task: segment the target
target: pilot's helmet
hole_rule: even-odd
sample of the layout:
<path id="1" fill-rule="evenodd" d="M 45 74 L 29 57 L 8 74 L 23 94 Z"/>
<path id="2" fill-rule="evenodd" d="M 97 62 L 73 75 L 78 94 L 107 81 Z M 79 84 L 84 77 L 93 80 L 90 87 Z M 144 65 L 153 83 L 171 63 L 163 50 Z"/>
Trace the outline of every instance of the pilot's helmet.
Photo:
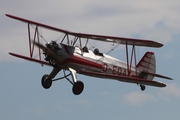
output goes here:
<path id="1" fill-rule="evenodd" d="M 94 50 L 94 54 L 97 55 L 99 54 L 99 49 L 97 48 Z"/>

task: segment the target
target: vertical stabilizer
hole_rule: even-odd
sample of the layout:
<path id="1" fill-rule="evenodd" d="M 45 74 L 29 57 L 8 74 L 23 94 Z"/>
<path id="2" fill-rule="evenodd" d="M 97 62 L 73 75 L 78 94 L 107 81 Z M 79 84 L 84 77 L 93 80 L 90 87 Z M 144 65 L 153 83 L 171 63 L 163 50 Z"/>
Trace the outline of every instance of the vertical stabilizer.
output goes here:
<path id="1" fill-rule="evenodd" d="M 136 67 L 142 72 L 139 74 L 139 78 L 148 79 L 146 80 L 151 80 L 155 77 L 152 75 L 146 73 L 151 73 L 155 74 L 156 72 L 156 65 L 155 56 L 153 52 L 146 52 L 140 61 L 137 65 Z"/>

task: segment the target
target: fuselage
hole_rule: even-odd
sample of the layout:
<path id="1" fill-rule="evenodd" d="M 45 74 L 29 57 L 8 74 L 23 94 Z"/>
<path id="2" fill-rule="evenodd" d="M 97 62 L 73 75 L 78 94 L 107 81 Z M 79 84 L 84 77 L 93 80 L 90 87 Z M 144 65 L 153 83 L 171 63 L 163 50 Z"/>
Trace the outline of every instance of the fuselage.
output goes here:
<path id="1" fill-rule="evenodd" d="M 126 63 L 108 55 L 101 53 L 95 53 L 95 51 L 90 50 L 86 49 L 86 51 L 85 51 L 79 47 L 69 46 L 62 44 L 60 44 L 59 47 L 60 47 L 60 51 L 58 52 L 59 56 L 59 60 L 60 58 L 58 65 L 66 69 L 66 68 L 70 67 L 75 70 L 77 71 L 75 72 L 82 74 L 88 75 L 92 76 L 90 74 L 86 74 L 90 72 L 95 73 L 100 73 L 96 75 L 97 74 L 92 75 L 94 76 L 102 78 L 107 78 L 103 75 L 99 75 L 102 74 L 117 76 L 122 76 L 137 77 L 139 73 L 139 72 L 138 68 L 131 66 L 127 66 L 127 64 Z M 128 67 L 130 68 L 127 68 Z"/>

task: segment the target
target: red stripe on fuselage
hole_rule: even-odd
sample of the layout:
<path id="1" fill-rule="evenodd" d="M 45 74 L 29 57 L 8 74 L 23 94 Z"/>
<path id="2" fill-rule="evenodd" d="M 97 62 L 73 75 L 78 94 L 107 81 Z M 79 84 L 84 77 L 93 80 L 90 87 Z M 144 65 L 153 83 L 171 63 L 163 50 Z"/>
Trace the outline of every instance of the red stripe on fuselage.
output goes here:
<path id="1" fill-rule="evenodd" d="M 76 56 L 71 56 L 71 58 L 69 58 L 64 61 L 63 60 L 63 64 L 69 63 L 73 63 L 86 66 L 88 67 L 92 67 L 100 69 L 102 69 L 102 65 L 95 62 L 93 62 L 89 60 L 84 59 Z"/>

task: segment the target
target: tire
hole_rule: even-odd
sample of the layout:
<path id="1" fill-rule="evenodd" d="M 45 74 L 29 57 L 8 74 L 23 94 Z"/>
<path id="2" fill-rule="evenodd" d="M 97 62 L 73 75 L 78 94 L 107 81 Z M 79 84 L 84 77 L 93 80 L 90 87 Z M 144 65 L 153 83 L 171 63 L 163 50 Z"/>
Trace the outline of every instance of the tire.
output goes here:
<path id="1" fill-rule="evenodd" d="M 142 91 L 143 91 L 147 88 L 146 87 L 145 85 L 140 85 Z"/>
<path id="2" fill-rule="evenodd" d="M 52 79 L 51 79 L 47 76 L 50 76 L 46 74 L 42 77 L 41 81 L 41 85 L 42 83 L 43 88 L 48 89 L 51 87 L 52 83 Z"/>
<path id="3" fill-rule="evenodd" d="M 73 86 L 72 91 L 75 95 L 77 95 L 81 94 L 84 88 L 84 86 L 83 82 L 79 81 L 76 81 L 78 82 L 75 82 Z"/>

